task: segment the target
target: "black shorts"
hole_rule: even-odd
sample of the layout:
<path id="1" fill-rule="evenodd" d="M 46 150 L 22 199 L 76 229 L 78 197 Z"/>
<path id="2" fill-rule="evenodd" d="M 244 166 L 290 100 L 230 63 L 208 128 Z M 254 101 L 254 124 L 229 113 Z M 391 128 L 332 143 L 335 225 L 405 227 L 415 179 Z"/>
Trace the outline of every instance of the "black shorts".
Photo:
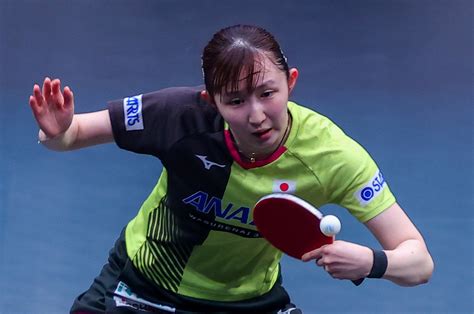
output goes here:
<path id="1" fill-rule="evenodd" d="M 95 278 L 90 288 L 76 298 L 71 309 L 71 313 L 166 313 L 242 313 L 246 312 L 261 313 L 276 313 L 282 309 L 292 307 L 289 296 L 281 284 L 281 276 L 269 292 L 256 298 L 235 302 L 228 302 L 212 301 L 187 297 L 170 292 L 159 287 L 141 275 L 133 265 L 126 252 L 125 239 L 125 232 L 123 231 L 110 252 L 108 262 L 103 268 L 99 276 Z"/>

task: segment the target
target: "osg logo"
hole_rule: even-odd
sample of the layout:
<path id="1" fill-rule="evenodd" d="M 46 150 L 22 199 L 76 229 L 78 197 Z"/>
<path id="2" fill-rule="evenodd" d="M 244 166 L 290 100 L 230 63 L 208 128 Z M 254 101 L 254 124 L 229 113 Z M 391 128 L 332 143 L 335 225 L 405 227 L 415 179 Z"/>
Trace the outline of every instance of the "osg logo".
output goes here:
<path id="1" fill-rule="evenodd" d="M 359 201 L 361 205 L 365 205 L 367 204 L 376 196 L 383 190 L 386 185 L 382 173 L 379 171 L 377 171 L 376 175 L 361 189 L 356 192 L 355 196 Z"/>

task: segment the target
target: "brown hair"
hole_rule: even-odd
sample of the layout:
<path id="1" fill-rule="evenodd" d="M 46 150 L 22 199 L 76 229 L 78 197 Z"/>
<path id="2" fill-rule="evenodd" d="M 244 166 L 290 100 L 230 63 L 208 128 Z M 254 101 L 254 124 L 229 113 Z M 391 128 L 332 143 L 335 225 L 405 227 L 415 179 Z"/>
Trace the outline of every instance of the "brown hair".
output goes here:
<path id="1" fill-rule="evenodd" d="M 264 29 L 259 27 L 246 25 L 236 25 L 222 29 L 215 34 L 204 49 L 202 57 L 202 69 L 206 88 L 213 100 L 216 93 L 229 92 L 238 90 L 239 83 L 242 73 L 249 73 L 245 78 L 247 89 L 252 90 L 262 71 L 261 69 L 256 71 L 255 66 L 256 62 L 266 56 L 289 77 L 289 70 L 286 58 L 283 53 L 278 43 L 270 33 Z"/>

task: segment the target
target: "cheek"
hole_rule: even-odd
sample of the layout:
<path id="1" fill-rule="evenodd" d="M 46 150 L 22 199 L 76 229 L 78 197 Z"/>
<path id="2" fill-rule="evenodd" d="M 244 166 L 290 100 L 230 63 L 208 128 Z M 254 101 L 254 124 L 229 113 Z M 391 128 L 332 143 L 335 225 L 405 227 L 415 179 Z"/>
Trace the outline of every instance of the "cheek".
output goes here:
<path id="1" fill-rule="evenodd" d="M 224 119 L 229 125 L 233 130 L 242 128 L 245 124 L 245 117 L 243 112 L 239 110 L 223 110 L 225 111 L 220 111 L 221 114 Z"/>
<path id="2" fill-rule="evenodd" d="M 286 119 L 287 106 L 287 102 L 283 100 L 276 103 L 273 103 L 269 108 L 267 112 L 267 115 L 274 121 L 284 122 Z"/>

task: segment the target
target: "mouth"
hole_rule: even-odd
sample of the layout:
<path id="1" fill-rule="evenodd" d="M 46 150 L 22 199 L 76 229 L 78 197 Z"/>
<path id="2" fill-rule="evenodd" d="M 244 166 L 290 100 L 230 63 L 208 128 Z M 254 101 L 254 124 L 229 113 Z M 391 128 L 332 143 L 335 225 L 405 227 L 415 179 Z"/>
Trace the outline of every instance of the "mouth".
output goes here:
<path id="1" fill-rule="evenodd" d="M 271 134 L 272 128 L 267 128 L 269 129 L 265 129 L 254 132 L 251 134 L 260 139 L 267 139 L 269 138 Z"/>

